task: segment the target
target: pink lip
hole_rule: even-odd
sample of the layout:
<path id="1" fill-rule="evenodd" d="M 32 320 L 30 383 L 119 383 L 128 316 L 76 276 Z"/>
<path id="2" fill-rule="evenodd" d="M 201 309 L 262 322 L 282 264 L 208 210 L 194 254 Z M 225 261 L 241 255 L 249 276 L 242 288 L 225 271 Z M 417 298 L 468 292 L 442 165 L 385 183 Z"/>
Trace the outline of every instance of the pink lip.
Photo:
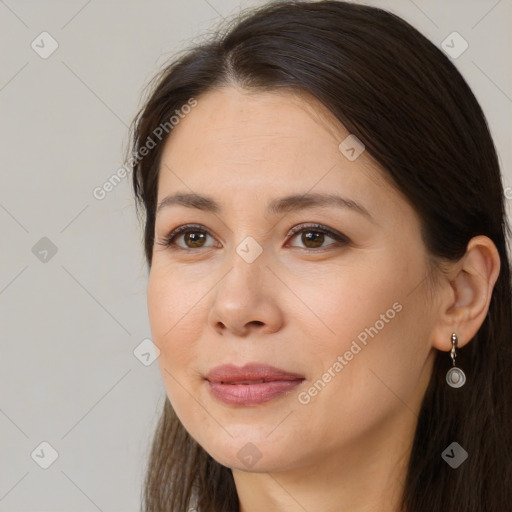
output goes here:
<path id="1" fill-rule="evenodd" d="M 298 374 L 285 371 L 268 365 L 256 364 L 248 364 L 242 367 L 231 365 L 221 365 L 211 370 L 206 377 L 211 393 L 219 400 L 230 405 L 250 406 L 266 402 L 286 393 L 302 383 L 304 377 Z"/>

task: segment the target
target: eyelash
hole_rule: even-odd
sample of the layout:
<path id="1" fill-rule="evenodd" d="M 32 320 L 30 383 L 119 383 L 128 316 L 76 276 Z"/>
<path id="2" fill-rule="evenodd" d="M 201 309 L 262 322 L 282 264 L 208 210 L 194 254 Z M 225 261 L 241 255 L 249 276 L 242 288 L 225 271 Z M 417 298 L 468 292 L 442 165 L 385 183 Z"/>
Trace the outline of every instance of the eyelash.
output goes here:
<path id="1" fill-rule="evenodd" d="M 322 247 L 314 249 L 303 247 L 296 247 L 296 248 L 312 252 L 320 252 L 331 246 L 347 245 L 351 241 L 344 235 L 319 224 L 310 224 L 308 225 L 296 226 L 290 230 L 288 237 L 290 240 L 294 236 L 301 233 L 306 232 L 322 233 L 330 237 L 335 240 L 335 243 L 331 243 L 326 247 Z M 186 248 L 176 245 L 175 240 L 179 235 L 189 232 L 199 232 L 205 234 L 210 234 L 201 225 L 193 224 L 181 226 L 175 229 L 164 238 L 162 242 L 157 242 L 158 244 L 170 249 L 175 250 L 191 251 L 210 248 L 212 247 Z"/>

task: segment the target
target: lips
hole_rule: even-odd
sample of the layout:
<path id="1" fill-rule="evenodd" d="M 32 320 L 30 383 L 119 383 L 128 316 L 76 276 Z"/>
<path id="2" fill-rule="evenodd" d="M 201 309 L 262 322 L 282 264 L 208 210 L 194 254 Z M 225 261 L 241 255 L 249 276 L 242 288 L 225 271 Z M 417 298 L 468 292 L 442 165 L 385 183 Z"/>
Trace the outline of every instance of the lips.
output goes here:
<path id="1" fill-rule="evenodd" d="M 272 366 L 259 364 L 248 364 L 242 367 L 231 365 L 222 365 L 211 370 L 206 377 L 211 392 L 215 398 L 229 405 L 247 406 L 260 404 L 269 401 L 290 391 L 303 382 L 304 376 L 286 371 Z"/>
<path id="2" fill-rule="evenodd" d="M 294 373 L 287 372 L 269 365 L 253 364 L 248 364 L 242 367 L 232 365 L 224 365 L 216 367 L 207 374 L 206 379 L 211 382 L 215 382 L 227 384 L 238 384 L 262 382 L 283 381 L 288 381 L 300 379 L 304 379 L 304 376 Z"/>

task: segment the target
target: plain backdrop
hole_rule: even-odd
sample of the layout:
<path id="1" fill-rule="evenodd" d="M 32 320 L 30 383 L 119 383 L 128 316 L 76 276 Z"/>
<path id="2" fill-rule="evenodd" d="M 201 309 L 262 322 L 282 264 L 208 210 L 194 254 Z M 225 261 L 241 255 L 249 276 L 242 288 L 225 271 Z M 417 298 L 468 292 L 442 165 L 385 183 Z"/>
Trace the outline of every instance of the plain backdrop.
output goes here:
<path id="1" fill-rule="evenodd" d="M 92 193 L 123 164 L 129 125 L 140 106 L 144 85 L 175 53 L 215 28 L 218 21 L 237 14 L 239 10 L 265 3 L 232 0 L 130 1 L 42 1 L 0 0 L 0 39 L 3 50 L 0 77 L 1 133 L 0 137 L 1 181 L 0 188 L 1 258 L 0 291 L 1 330 L 0 393 L 0 512 L 38 512 L 139 511 L 142 481 L 151 437 L 165 397 L 157 360 L 150 365 L 142 341 L 151 337 L 146 306 L 147 272 L 143 256 L 142 233 L 136 219 L 130 178 L 125 178 L 100 201 Z M 506 187 L 512 184 L 511 122 L 512 106 L 512 2 L 508 0 L 377 0 L 364 3 L 385 7 L 406 19 L 438 46 L 456 30 L 468 44 L 467 50 L 453 61 L 466 78 L 483 107 L 498 151 Z"/>

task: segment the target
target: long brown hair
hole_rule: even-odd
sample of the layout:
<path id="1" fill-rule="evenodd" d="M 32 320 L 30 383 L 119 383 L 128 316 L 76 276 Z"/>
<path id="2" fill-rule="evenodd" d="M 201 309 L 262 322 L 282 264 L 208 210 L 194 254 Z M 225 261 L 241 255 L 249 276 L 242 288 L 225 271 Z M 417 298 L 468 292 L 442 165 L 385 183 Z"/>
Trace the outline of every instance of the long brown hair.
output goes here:
<path id="1" fill-rule="evenodd" d="M 469 372 L 467 385 L 455 391 L 446 385 L 445 375 L 451 361 L 446 352 L 438 352 L 419 416 L 404 488 L 402 508 L 410 512 L 480 511 L 499 512 L 510 510 L 512 499 L 512 333 L 510 272 L 506 241 L 510 234 L 497 155 L 482 109 L 463 77 L 445 54 L 403 19 L 382 9 L 340 1 L 300 2 L 279 0 L 244 13 L 225 30 L 218 30 L 209 40 L 186 50 L 155 77 L 152 92 L 132 124 L 131 168 L 138 215 L 143 213 L 145 254 L 149 269 L 152 263 L 159 165 L 163 146 L 172 129 L 162 135 L 158 128 L 165 125 L 176 111 L 211 88 L 234 84 L 253 90 L 286 89 L 307 92 L 323 103 L 350 132 L 359 138 L 375 161 L 380 164 L 420 217 L 424 242 L 431 257 L 457 261 L 465 252 L 469 240 L 475 235 L 486 235 L 494 242 L 501 258 L 501 270 L 492 295 L 488 315 L 475 337 L 461 350 L 457 362 Z M 154 436 L 146 474 L 142 509 L 147 512 L 186 512 L 194 503 L 200 512 L 236 512 L 239 506 L 231 470 L 217 463 L 188 435 L 167 399 Z M 455 470 L 442 459 L 441 452 L 455 440 L 470 454 L 468 460 Z M 139 152 L 151 140 L 157 144 L 142 158 Z"/>

